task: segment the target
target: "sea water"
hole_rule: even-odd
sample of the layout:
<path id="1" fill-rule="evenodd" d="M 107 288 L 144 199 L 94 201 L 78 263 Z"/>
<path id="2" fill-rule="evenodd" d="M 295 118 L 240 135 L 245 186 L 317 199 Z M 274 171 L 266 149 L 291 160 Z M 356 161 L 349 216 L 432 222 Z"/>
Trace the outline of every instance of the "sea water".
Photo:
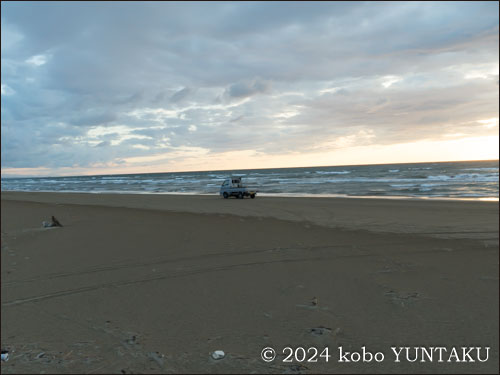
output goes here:
<path id="1" fill-rule="evenodd" d="M 244 184 L 250 188 L 258 190 L 260 195 L 295 196 L 318 196 L 409 198 L 443 198 L 499 200 L 499 161 L 469 161 L 467 162 L 448 162 L 341 166 L 211 171 L 108 175 L 57 177 L 1 178 L 1 191 L 40 191 L 108 193 L 195 194 L 218 194 L 220 186 L 225 179 L 231 176 L 241 176 Z"/>

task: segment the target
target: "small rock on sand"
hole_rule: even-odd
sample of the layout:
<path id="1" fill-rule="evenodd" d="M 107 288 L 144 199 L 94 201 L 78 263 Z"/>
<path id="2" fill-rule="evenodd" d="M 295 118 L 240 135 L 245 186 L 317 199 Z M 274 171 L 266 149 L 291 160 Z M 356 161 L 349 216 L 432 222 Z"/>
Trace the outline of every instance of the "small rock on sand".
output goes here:
<path id="1" fill-rule="evenodd" d="M 314 335 L 318 336 L 330 333 L 331 331 L 331 329 L 330 328 L 319 326 L 321 327 L 318 327 L 310 329 L 310 333 Z"/>

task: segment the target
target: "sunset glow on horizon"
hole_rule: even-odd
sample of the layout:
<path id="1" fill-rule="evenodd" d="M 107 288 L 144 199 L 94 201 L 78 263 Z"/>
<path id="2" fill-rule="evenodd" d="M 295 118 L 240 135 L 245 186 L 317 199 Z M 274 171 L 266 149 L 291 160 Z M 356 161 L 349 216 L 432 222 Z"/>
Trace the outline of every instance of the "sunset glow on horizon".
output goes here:
<path id="1" fill-rule="evenodd" d="M 217 154 L 207 154 L 200 150 L 192 150 L 191 156 L 187 153 L 177 156 L 183 158 L 182 162 L 175 164 L 177 168 L 169 168 L 170 163 L 163 164 L 172 154 L 156 155 L 125 160 L 128 166 L 124 167 L 117 165 L 111 168 L 104 166 L 95 165 L 87 169 L 63 168 L 57 170 L 55 175 L 54 170 L 46 168 L 39 168 L 5 169 L 5 177 L 12 176 L 25 177 L 123 174 L 156 173 L 228 170 L 307 167 L 412 163 L 465 161 L 498 160 L 499 138 L 495 136 L 488 136 L 442 141 L 423 141 L 411 143 L 377 147 L 369 146 L 353 147 L 335 152 L 304 155 L 277 155 L 271 158 L 264 155 L 260 155 L 254 151 L 240 151 Z M 395 161 L 392 155 L 404 153 L 405 157 Z M 239 167 L 234 168 L 233 160 L 240 160 Z M 204 157 L 206 164 L 199 164 L 199 157 Z M 335 161 L 333 165 L 329 160 Z"/>

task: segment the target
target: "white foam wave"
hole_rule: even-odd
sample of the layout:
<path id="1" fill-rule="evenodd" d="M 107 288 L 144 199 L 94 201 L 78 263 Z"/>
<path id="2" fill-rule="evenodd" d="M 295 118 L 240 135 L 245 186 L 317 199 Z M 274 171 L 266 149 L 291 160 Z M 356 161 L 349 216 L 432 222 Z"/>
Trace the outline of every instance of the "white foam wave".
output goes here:
<path id="1" fill-rule="evenodd" d="M 419 184 L 392 184 L 389 186 L 397 188 L 405 188 L 414 187 L 418 185 Z"/>
<path id="2" fill-rule="evenodd" d="M 498 172 L 499 170 L 499 168 L 488 168 L 484 167 L 486 168 L 467 168 L 462 170 L 467 171 L 494 171 Z"/>
<path id="3" fill-rule="evenodd" d="M 498 182 L 499 180 L 498 175 L 491 174 L 486 176 L 481 174 L 473 173 L 466 173 L 464 174 L 459 174 L 451 176 L 443 175 L 432 175 L 427 177 L 428 180 L 448 181 L 452 180 L 453 181 L 463 181 L 486 182 Z"/>
<path id="4" fill-rule="evenodd" d="M 347 174 L 352 173 L 349 171 L 315 171 L 315 173 L 323 175 L 336 174 Z"/>

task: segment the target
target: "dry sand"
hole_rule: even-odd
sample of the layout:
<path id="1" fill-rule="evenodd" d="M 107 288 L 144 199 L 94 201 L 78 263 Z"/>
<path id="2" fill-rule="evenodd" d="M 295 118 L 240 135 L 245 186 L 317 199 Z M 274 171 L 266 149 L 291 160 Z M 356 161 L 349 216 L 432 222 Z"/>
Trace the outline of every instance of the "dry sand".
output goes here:
<path id="1" fill-rule="evenodd" d="M 2 349 L 9 350 L 10 360 L 1 364 L 2 373 L 414 373 L 498 373 L 499 271 L 498 232 L 498 202 L 309 198 L 222 199 L 217 196 L 195 196 L 102 194 L 2 193 L 1 335 Z M 390 346 L 491 347 L 488 361 L 483 363 L 395 362 Z M 330 362 L 321 357 L 317 363 L 282 363 L 285 346 L 329 348 Z M 348 351 L 366 349 L 386 354 L 382 363 L 338 363 L 338 346 Z M 267 363 L 260 358 L 262 348 L 270 346 L 279 352 L 275 362 Z M 42 221 L 49 221 L 52 214 L 63 224 L 63 228 L 41 228 Z M 209 357 L 214 350 L 224 350 L 226 358 L 216 361 Z"/>

